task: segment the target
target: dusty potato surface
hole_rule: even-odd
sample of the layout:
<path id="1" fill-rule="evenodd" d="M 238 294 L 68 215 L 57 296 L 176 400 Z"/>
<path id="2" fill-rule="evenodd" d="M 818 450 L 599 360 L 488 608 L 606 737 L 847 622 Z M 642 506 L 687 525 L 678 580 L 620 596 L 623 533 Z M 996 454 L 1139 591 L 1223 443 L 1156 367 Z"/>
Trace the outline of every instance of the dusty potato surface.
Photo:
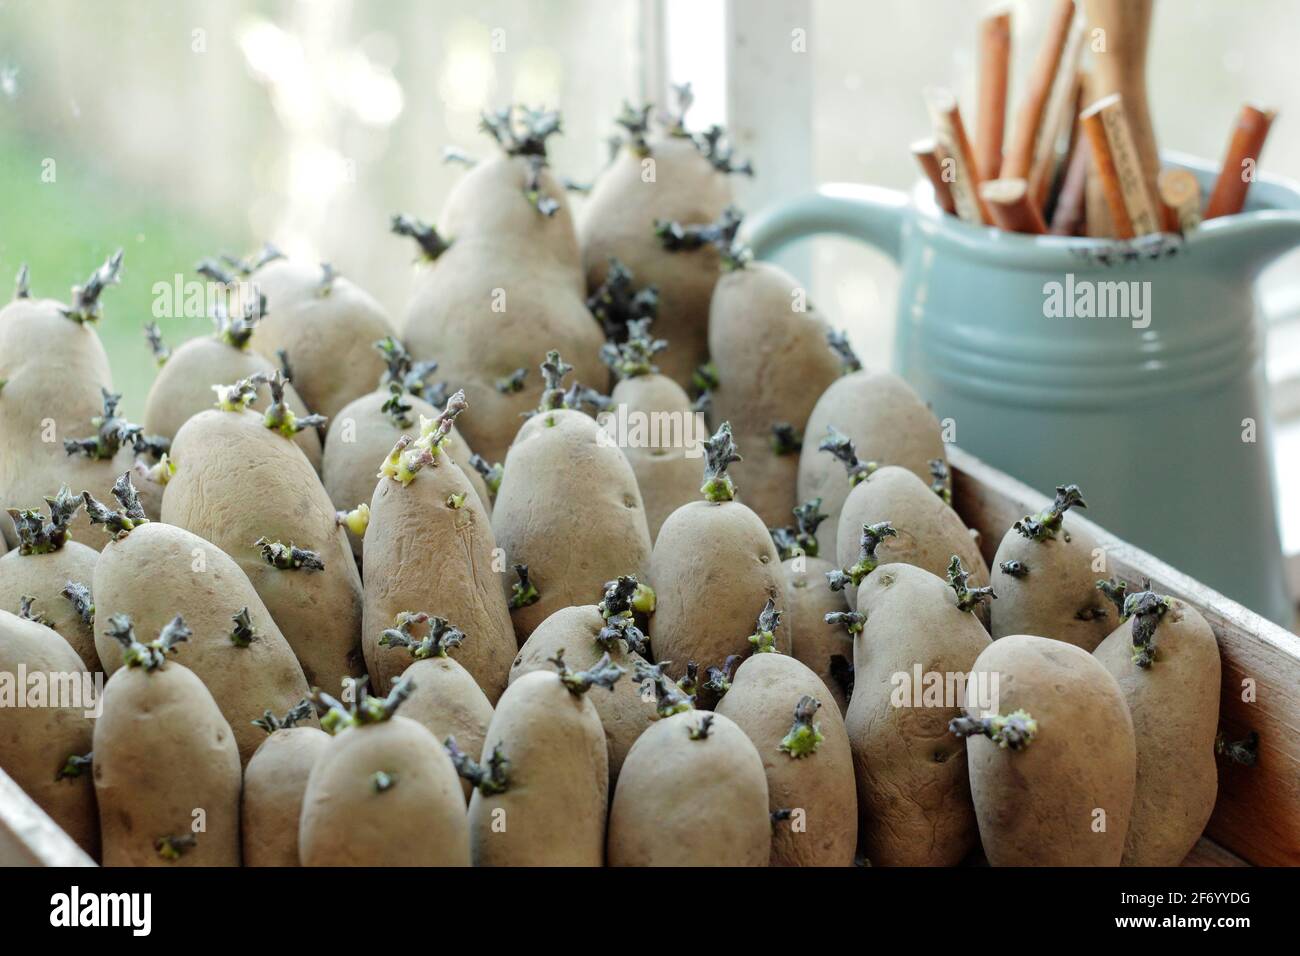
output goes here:
<path id="1" fill-rule="evenodd" d="M 61 549 L 50 553 L 23 555 L 16 549 L 0 557 L 0 609 L 17 614 L 23 596 L 34 596 L 33 612 L 68 641 L 89 670 L 99 670 L 99 659 L 95 646 L 93 625 L 85 622 L 61 592 L 68 580 L 92 587 L 98 552 L 76 541 L 67 541 Z"/>
<path id="2" fill-rule="evenodd" d="M 421 724 L 398 715 L 383 722 L 346 729 L 332 737 L 313 766 L 304 797 L 299 833 L 299 853 L 303 866 L 468 866 L 469 847 L 463 796 L 454 767 L 439 741 Z"/>
<path id="3" fill-rule="evenodd" d="M 245 768 L 241 808 L 241 832 L 244 866 L 300 866 L 298 836 L 303 800 L 311 769 L 331 738 L 316 727 L 292 727 L 278 730 L 265 739 Z"/>
<path id="4" fill-rule="evenodd" d="M 289 439 L 264 427 L 261 417 L 251 412 L 229 412 L 213 409 L 190 418 L 172 443 L 178 469 L 165 488 L 162 519 L 209 540 L 234 559 L 247 576 L 297 656 L 309 684 L 337 692 L 344 678 L 365 672 L 361 651 L 362 585 L 345 533 L 336 521 L 333 505 L 306 457 Z M 262 537 L 317 552 L 325 570 L 281 570 L 265 562 L 255 543 Z"/>
<path id="5" fill-rule="evenodd" d="M 30 706 L 18 706 L 15 699 L 0 708 L 0 767 L 88 854 L 98 857 L 100 841 L 94 788 L 88 772 L 59 779 L 59 774 L 70 756 L 90 754 L 95 721 L 87 714 L 94 709 L 95 687 L 86 685 L 87 668 L 69 644 L 51 629 L 0 609 L 0 673 L 9 675 L 7 694 L 17 694 L 14 684 L 21 668 L 29 675 L 42 674 L 46 686 L 57 693 L 57 702 L 71 706 Z M 77 699 L 63 696 L 59 688 L 70 690 L 73 682 L 80 691 L 90 693 Z M 47 694 L 46 702 L 55 699 Z"/>
<path id="6" fill-rule="evenodd" d="M 977 829 L 967 770 L 966 745 L 949 731 L 949 722 L 958 715 L 966 678 L 990 639 L 974 613 L 959 610 L 953 589 L 943 579 L 907 563 L 880 566 L 859 587 L 858 608 L 867 617 L 856 641 L 854 692 L 845 718 L 857 773 L 860 825 L 864 852 L 874 865 L 947 866 L 959 864 L 976 844 Z M 926 680 L 940 682 L 930 691 Z"/>
<path id="7" fill-rule="evenodd" d="M 674 512 L 662 527 L 651 559 L 650 580 L 656 590 L 657 604 L 652 626 L 652 647 L 656 662 L 671 661 L 668 672 L 679 678 L 693 659 L 703 673 L 708 666 L 721 666 L 729 654 L 747 656 L 754 649 L 748 639 L 767 600 L 772 599 L 780 610 L 785 611 L 785 586 L 778 553 L 762 520 L 739 501 L 716 503 L 696 500 Z M 788 653 L 792 639 L 789 619 L 784 617 L 776 633 L 778 651 Z"/>
<path id="8" fill-rule="evenodd" d="M 510 763 L 508 784 L 504 793 L 488 794 L 475 790 L 469 805 L 471 851 L 475 866 L 603 866 L 609 780 L 607 749 L 600 717 L 589 695 L 610 692 L 595 686 L 582 695 L 568 691 L 552 668 L 550 673 L 537 671 L 515 679 L 499 702 L 487 732 L 480 762 L 486 762 L 499 743 Z"/>
<path id="9" fill-rule="evenodd" d="M 980 655 L 972 669 L 975 676 L 999 674 L 999 714 L 1025 710 L 1038 722 L 1037 736 L 1020 752 L 1001 747 L 984 737 L 966 738 L 970 780 L 982 845 L 993 866 L 1115 866 L 1121 863 L 1134 800 L 1137 759 L 1132 720 L 1118 683 L 1094 657 L 1074 645 L 1037 636 L 1013 635 L 994 640 Z"/>
<path id="10" fill-rule="evenodd" d="M 1093 654 L 1117 680 L 1132 717 L 1137 745 L 1137 774 L 1136 795 L 1123 858 L 1124 866 L 1178 866 L 1200 838 L 1218 797 L 1215 740 L 1218 728 L 1221 675 L 1220 657 L 1214 633 L 1197 611 L 1175 598 L 1155 629 L 1156 659 L 1148 669 L 1134 664 L 1132 632 L 1136 618 L 1130 618 L 1101 643 Z"/>
<path id="11" fill-rule="evenodd" d="M 770 863 L 774 866 L 849 866 L 853 863 L 858 833 L 858 817 L 852 752 L 844 721 L 830 697 L 830 691 L 814 672 L 794 658 L 774 653 L 752 655 L 738 669 L 729 689 L 714 711 L 733 720 L 747 735 L 762 759 L 766 776 L 770 811 L 791 810 L 796 815 L 773 826 Z M 806 694 L 821 704 L 813 723 L 824 739 L 809 753 L 798 757 L 781 747 L 792 728 L 796 706 Z"/>
<path id="12" fill-rule="evenodd" d="M 239 753 L 232 731 L 204 684 L 190 669 L 170 660 L 152 673 L 140 667 L 120 668 L 105 686 L 103 714 L 95 721 L 93 774 L 99 807 L 104 866 L 239 866 L 241 861 L 240 830 L 241 775 Z M 192 838 L 196 841 L 172 861 L 159 851 L 158 840 Z"/>
<path id="13" fill-rule="evenodd" d="M 213 385 L 229 385 L 257 374 L 271 375 L 280 366 L 250 348 L 240 349 L 212 337 L 199 337 L 179 345 L 158 372 L 147 398 L 143 423 L 146 433 L 173 438 L 190 416 L 214 407 L 216 400 Z M 321 467 L 321 438 L 315 429 L 305 429 L 294 436 L 294 440 L 317 470 Z M 307 407 L 292 384 L 285 385 L 285 402 L 298 417 L 308 414 Z M 269 385 L 258 386 L 256 398 L 250 406 L 253 411 L 264 412 L 271 402 Z"/>
<path id="14" fill-rule="evenodd" d="M 607 743 L 610 781 L 614 785 L 628 750 L 645 729 L 658 719 L 653 695 L 645 695 L 633 677 L 636 661 L 643 659 L 618 639 L 608 650 L 595 641 L 605 622 L 595 605 L 560 609 L 545 620 L 521 647 L 511 667 L 510 678 L 511 683 L 528 673 L 555 670 L 549 662 L 562 649 L 567 666 L 576 671 L 586 670 L 594 665 L 608 652 L 612 663 L 625 669 L 627 675 L 609 691 L 591 692 L 590 697 L 601 719 Z"/>
<path id="15" fill-rule="evenodd" d="M 522 426 L 506 460 L 505 472 L 493 511 L 492 528 L 507 565 L 526 564 L 539 594 L 537 603 L 512 610 L 515 632 L 522 643 L 542 621 L 561 608 L 589 604 L 601 599 L 605 582 L 630 574 L 654 587 L 650 570 L 651 544 L 641 495 L 632 466 L 619 448 L 606 441 L 598 423 L 577 410 L 563 409 L 536 415 Z M 503 575 L 502 585 L 507 596 L 514 581 Z"/>
<path id="16" fill-rule="evenodd" d="M 822 393 L 810 415 L 799 461 L 796 501 L 823 498 L 822 510 L 830 517 L 819 526 L 817 535 L 823 554 L 831 555 L 837 553 L 838 517 L 850 489 L 843 464 L 828 453 L 817 450 L 831 425 L 854 441 L 858 458 L 865 462 L 873 461 L 881 465 L 896 465 L 910 470 L 929 485 L 930 478 L 929 461 L 946 458 L 940 425 L 934 415 L 906 382 L 890 372 L 863 369 L 837 379 Z"/>
<path id="17" fill-rule="evenodd" d="M 608 837 L 608 864 L 612 866 L 767 866 L 771 852 L 772 833 L 764 763 L 746 733 L 726 716 L 691 710 L 654 723 L 633 745 L 624 764 L 610 810 Z M 663 785 L 668 781 L 689 781 L 689 796 L 684 797 L 680 787 Z"/>

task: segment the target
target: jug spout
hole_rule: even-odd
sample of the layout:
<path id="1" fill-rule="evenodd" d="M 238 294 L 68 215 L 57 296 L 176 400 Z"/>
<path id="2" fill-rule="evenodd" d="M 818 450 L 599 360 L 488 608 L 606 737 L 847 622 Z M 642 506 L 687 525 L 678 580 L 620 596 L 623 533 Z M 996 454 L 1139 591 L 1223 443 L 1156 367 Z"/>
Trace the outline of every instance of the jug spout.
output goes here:
<path id="1" fill-rule="evenodd" d="M 874 186 L 840 183 L 822 185 L 816 192 L 773 204 L 746 220 L 742 236 L 758 257 L 770 257 L 795 240 L 821 233 L 836 233 L 868 242 L 897 261 L 901 252 L 902 225 L 911 208 L 909 198 L 906 193 Z"/>
<path id="2" fill-rule="evenodd" d="M 1300 246 L 1300 212 L 1272 210 L 1213 220 L 1201 225 L 1193 239 L 1204 239 L 1202 249 L 1240 275 L 1253 278 L 1280 256 Z"/>

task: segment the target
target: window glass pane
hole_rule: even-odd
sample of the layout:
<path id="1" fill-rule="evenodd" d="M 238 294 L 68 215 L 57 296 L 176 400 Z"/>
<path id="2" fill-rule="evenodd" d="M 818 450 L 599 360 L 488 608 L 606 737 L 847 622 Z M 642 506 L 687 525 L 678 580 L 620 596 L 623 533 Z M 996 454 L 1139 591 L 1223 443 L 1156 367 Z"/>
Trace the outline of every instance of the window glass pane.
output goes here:
<path id="1" fill-rule="evenodd" d="M 520 101 L 564 108 L 564 134 L 553 143 L 552 162 L 559 174 L 590 181 L 604 161 L 611 122 L 624 98 L 636 98 L 639 63 L 637 4 L 581 0 L 453 2 L 449 0 L 258 2 L 254 0 L 117 0 L 111 4 L 68 0 L 12 0 L 0 6 L 0 282 L 6 285 L 22 261 L 30 262 L 34 294 L 62 298 L 118 245 L 127 248 L 123 284 L 106 298 L 106 317 L 100 328 L 128 414 L 139 414 L 154 369 L 139 327 L 151 317 L 153 283 L 192 278 L 196 259 L 221 251 L 243 253 L 271 238 L 292 253 L 324 258 L 374 293 L 396 317 L 406 304 L 412 254 L 407 242 L 387 234 L 388 216 L 400 210 L 432 221 L 461 170 L 440 158 L 447 144 L 483 154 L 490 142 L 476 131 L 479 109 Z M 207 329 L 204 319 L 167 318 L 158 320 L 171 343 Z"/>

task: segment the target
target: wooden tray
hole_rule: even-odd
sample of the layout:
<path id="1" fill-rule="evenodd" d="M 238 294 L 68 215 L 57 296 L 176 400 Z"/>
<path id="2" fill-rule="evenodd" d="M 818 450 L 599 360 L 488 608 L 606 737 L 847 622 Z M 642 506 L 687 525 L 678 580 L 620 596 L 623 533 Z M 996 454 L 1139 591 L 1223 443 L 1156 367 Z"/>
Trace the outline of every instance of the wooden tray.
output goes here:
<path id="1" fill-rule="evenodd" d="M 1223 666 L 1220 730 L 1235 741 L 1256 730 L 1260 738 L 1257 764 L 1248 768 L 1219 759 L 1219 797 L 1204 840 L 1188 860 L 1188 865 L 1230 865 L 1233 855 L 1255 865 L 1300 865 L 1300 637 L 1275 625 L 1090 522 L 1089 527 L 1107 552 L 1109 573 L 1138 584 L 1148 578 L 1154 591 L 1176 596 L 1197 609 L 1210 624 L 1218 640 Z M 954 472 L 954 506 L 970 528 L 980 532 L 982 552 L 990 563 L 1004 533 L 1019 517 L 1040 511 L 1051 502 L 1046 496 L 951 446 L 948 453 Z M 1254 702 L 1242 701 L 1247 681 L 1253 682 Z M 1224 548 L 1224 561 L 1232 560 L 1229 546 Z"/>
<path id="2" fill-rule="evenodd" d="M 1109 571 L 1136 583 L 1149 579 L 1154 590 L 1179 597 L 1197 609 L 1211 625 L 1218 639 L 1223 663 L 1221 729 L 1234 740 L 1253 730 L 1260 734 L 1258 762 L 1250 768 L 1220 760 L 1219 798 L 1205 836 L 1184 863 L 1189 866 L 1300 865 L 1300 639 L 1091 523 L 1090 528 L 1107 551 Z M 954 475 L 954 505 L 969 527 L 979 532 L 984 555 L 990 562 L 1004 533 L 1018 518 L 1044 509 L 1050 499 L 956 448 L 948 449 Z M 0 865 L 90 865 L 94 863 L 0 770 Z M 1243 702 L 1243 681 L 1254 681 L 1255 701 Z"/>

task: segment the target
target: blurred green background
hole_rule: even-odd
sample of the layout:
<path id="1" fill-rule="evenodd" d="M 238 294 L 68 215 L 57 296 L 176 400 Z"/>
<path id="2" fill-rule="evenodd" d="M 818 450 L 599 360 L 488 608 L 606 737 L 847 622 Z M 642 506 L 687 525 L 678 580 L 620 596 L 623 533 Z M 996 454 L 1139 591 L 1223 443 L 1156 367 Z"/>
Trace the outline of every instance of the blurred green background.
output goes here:
<path id="1" fill-rule="evenodd" d="M 139 327 L 151 317 L 153 283 L 191 277 L 197 258 L 222 251 L 244 254 L 270 239 L 291 255 L 326 260 L 371 291 L 396 318 L 408 300 L 411 245 L 387 234 L 388 217 L 397 210 L 433 220 L 461 170 L 440 158 L 447 144 L 482 153 L 488 145 L 476 129 L 480 109 L 517 101 L 561 107 L 566 131 L 552 147 L 558 173 L 589 181 L 603 165 L 613 119 L 624 99 L 640 100 L 654 66 L 654 11 L 667 12 L 667 79 L 697 81 L 696 124 L 722 119 L 726 101 L 745 97 L 745 88 L 725 89 L 726 52 L 715 0 L 0 0 L 0 296 L 21 262 L 30 262 L 34 294 L 63 298 L 119 245 L 127 251 L 122 286 L 107 295 L 102 329 L 128 414 L 139 415 L 154 370 Z M 920 91 L 926 85 L 951 84 L 967 110 L 974 111 L 977 22 L 995 0 L 790 0 L 789 9 L 808 19 L 812 169 L 815 178 L 908 187 L 917 173 L 906 145 L 929 129 Z M 1218 159 L 1242 101 L 1255 100 L 1281 109 L 1260 168 L 1300 178 L 1300 85 L 1295 84 L 1295 0 L 1158 0 L 1149 71 L 1153 113 L 1160 145 Z M 892 353 L 896 269 L 882 255 L 857 243 L 827 238 L 812 243 L 811 291 L 872 362 L 882 365 Z M 1013 97 L 1019 95 L 1046 23 L 1043 0 L 1009 0 L 1014 22 Z M 1269 365 L 1300 382 L 1300 336 L 1275 336 Z M 800 192 L 812 184 L 760 164 L 758 181 L 767 196 Z M 790 134 L 791 118 L 775 111 L 757 128 L 736 131 L 747 142 L 772 142 Z M 171 344 L 205 330 L 204 320 L 171 317 L 158 320 Z M 741 22 L 762 4 L 786 0 L 736 0 L 725 8 Z M 1274 270 L 1276 292 L 1300 269 L 1298 257 Z M 756 202 L 738 182 L 742 207 Z M 1285 307 L 1300 314 L 1300 296 Z M 55 181 L 42 180 L 52 161 Z"/>
<path id="2" fill-rule="evenodd" d="M 481 154 L 489 144 L 476 130 L 480 109 L 512 102 L 573 104 L 553 158 L 558 170 L 577 179 L 591 179 L 606 156 L 605 138 L 623 98 L 633 96 L 634 57 L 578 55 L 580 50 L 621 50 L 634 43 L 636 4 L 573 0 L 543 4 L 422 0 L 364 3 L 347 0 L 116 0 L 0 0 L 0 301 L 22 262 L 30 266 L 32 295 L 62 300 L 119 246 L 126 250 L 121 284 L 104 295 L 100 327 L 127 415 L 139 417 L 155 368 L 141 326 L 155 317 L 171 345 L 211 328 L 206 319 L 154 314 L 154 283 L 193 280 L 197 260 L 221 252 L 247 254 L 269 239 L 291 255 L 324 260 L 372 291 L 395 317 L 406 301 L 413 251 L 410 242 L 388 234 L 388 217 L 399 210 L 433 220 L 461 168 L 442 163 L 441 151 L 450 143 Z"/>

